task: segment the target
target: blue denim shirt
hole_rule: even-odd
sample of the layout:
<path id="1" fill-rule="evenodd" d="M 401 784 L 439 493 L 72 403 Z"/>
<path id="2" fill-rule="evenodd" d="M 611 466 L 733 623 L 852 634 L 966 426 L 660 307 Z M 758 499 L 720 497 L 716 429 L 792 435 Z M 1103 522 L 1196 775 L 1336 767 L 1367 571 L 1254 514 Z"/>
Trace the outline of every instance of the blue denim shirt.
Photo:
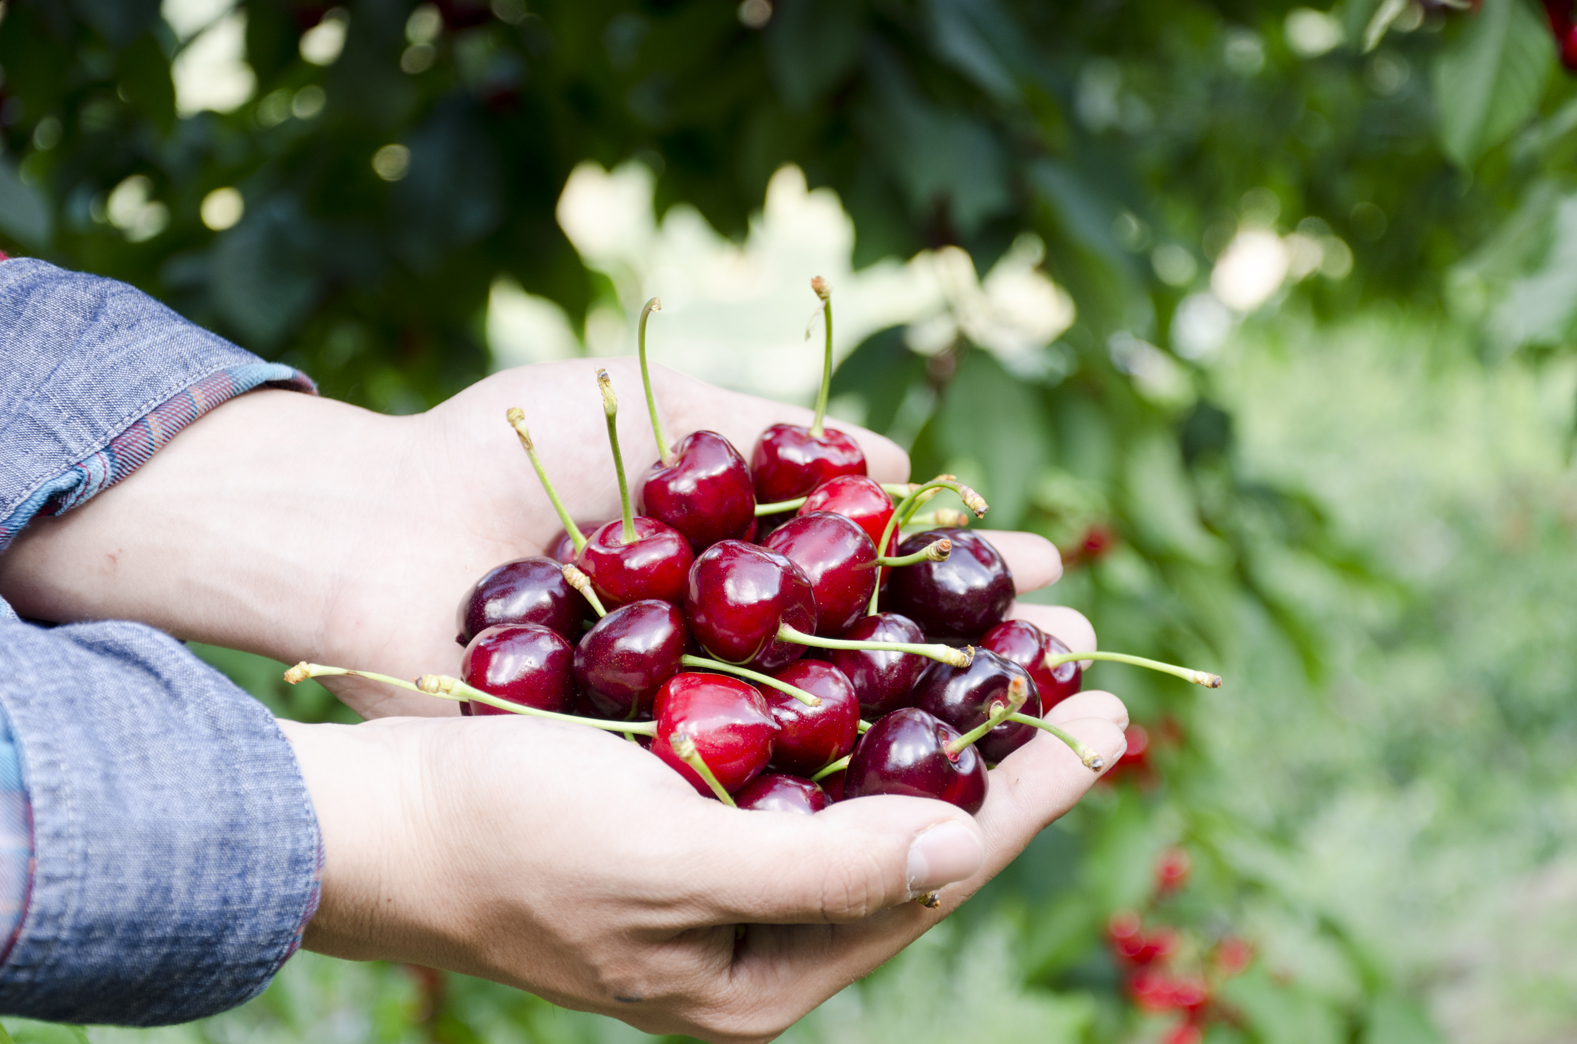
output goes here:
<path id="1" fill-rule="evenodd" d="M 296 946 L 318 900 L 322 855 L 316 817 L 291 748 L 268 711 L 169 637 L 135 622 L 105 622 L 49 628 L 24 622 L 0 599 L 0 944 L 10 939 L 0 967 L 0 1012 L 59 1021 L 152 1025 L 186 1021 L 226 1009 L 257 995 Z M 130 286 L 16 258 L 0 263 L 0 553 L 33 517 L 69 510 L 130 473 L 196 416 L 264 382 L 310 391 L 310 382 L 288 368 L 270 364 L 187 322 Z"/>

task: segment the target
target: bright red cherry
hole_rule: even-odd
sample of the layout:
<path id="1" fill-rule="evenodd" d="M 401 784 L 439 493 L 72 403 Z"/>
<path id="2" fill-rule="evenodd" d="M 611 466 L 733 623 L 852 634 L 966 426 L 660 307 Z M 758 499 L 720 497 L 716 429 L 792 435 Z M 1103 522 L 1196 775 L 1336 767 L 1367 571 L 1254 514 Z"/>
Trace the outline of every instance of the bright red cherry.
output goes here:
<path id="1" fill-rule="evenodd" d="M 577 553 L 575 538 L 565 531 L 548 544 L 548 556 L 562 564 L 575 564 Z M 602 523 L 588 524 L 576 527 L 582 532 L 595 530 L 600 527 Z"/>
<path id="2" fill-rule="evenodd" d="M 668 680 L 659 690 L 654 703 L 656 734 L 651 750 L 688 780 L 703 795 L 712 796 L 713 792 L 704 779 L 673 750 L 672 741 L 676 732 L 689 737 L 703 761 L 724 789 L 732 793 L 760 773 L 769 760 L 777 727 L 765 701 L 755 688 L 735 678 L 717 674 L 681 673 Z"/>
<path id="3" fill-rule="evenodd" d="M 868 719 L 874 720 L 912 702 L 911 691 L 931 662 L 917 654 L 879 650 L 830 650 L 828 660 L 848 677 L 858 696 L 862 711 Z M 885 612 L 860 618 L 844 635 L 845 639 L 878 642 L 917 643 L 925 639 L 918 625 L 908 618 L 897 613 Z"/>
<path id="4" fill-rule="evenodd" d="M 671 463 L 661 459 L 652 465 L 642 493 L 643 514 L 662 521 L 685 536 L 696 554 L 723 539 L 744 539 L 754 521 L 755 498 L 753 480 L 745 460 L 728 440 L 715 432 L 700 430 L 686 436 L 670 451 Z"/>
<path id="5" fill-rule="evenodd" d="M 457 615 L 458 643 L 467 645 L 476 634 L 490 626 L 513 623 L 534 623 L 549 627 L 573 643 L 580 637 L 582 621 L 590 611 L 585 599 L 565 581 L 559 564 L 548 557 L 538 556 L 508 562 L 489 571 L 470 590 L 460 604 Z"/>
<path id="6" fill-rule="evenodd" d="M 780 553 L 801 568 L 810 581 L 814 593 L 818 634 L 829 637 L 840 636 L 867 612 L 877 579 L 877 558 L 874 544 L 857 523 L 844 516 L 829 512 L 815 512 L 794 517 L 775 530 L 761 542 L 761 546 Z"/>
<path id="7" fill-rule="evenodd" d="M 804 653 L 804 646 L 780 640 L 776 635 L 784 623 L 801 632 L 814 633 L 817 614 L 811 583 L 799 567 L 779 553 L 738 540 L 725 540 L 714 545 L 696 558 L 689 575 L 684 602 L 687 621 L 694 636 L 709 653 L 723 661 L 771 672 L 797 659 Z"/>
<path id="8" fill-rule="evenodd" d="M 879 544 L 895 508 L 891 499 L 878 483 L 866 475 L 839 475 L 819 485 L 807 496 L 805 504 L 797 511 L 800 516 L 819 511 L 830 511 L 851 519 L 862 528 L 871 539 L 873 546 Z M 899 534 L 895 531 L 889 539 L 889 548 L 884 554 L 894 556 Z"/>
<path id="9" fill-rule="evenodd" d="M 507 624 L 487 628 L 474 637 L 461 658 L 461 679 L 475 688 L 513 703 L 561 713 L 572 713 L 577 697 L 573 679 L 573 651 L 564 638 L 555 631 L 538 624 Z M 494 715 L 510 713 L 483 703 L 470 703 L 471 715 Z"/>
<path id="10" fill-rule="evenodd" d="M 1033 682 L 1025 668 L 983 649 L 977 651 L 970 665 L 962 668 L 936 662 L 922 677 L 914 690 L 913 705 L 935 716 L 961 733 L 967 732 L 986 722 L 993 703 L 1008 703 L 1010 687 L 1015 677 L 1023 680 L 1027 698 L 1019 710 L 1023 715 L 1039 717 L 1042 712 Z M 1003 721 L 974 744 L 988 763 L 1000 762 L 1012 752 L 1030 741 L 1038 730 L 1035 726 L 1015 721 Z"/>
<path id="11" fill-rule="evenodd" d="M 632 523 L 636 535 L 633 541 L 624 541 L 622 519 L 606 523 L 591 534 L 577 559 L 577 566 L 590 577 L 595 592 L 608 609 L 644 599 L 651 599 L 679 603 L 683 601 L 687 576 L 694 559 L 689 543 L 680 533 L 656 519 L 635 516 Z"/>
<path id="12" fill-rule="evenodd" d="M 841 475 L 866 475 L 866 461 L 863 452 L 852 437 L 836 429 L 823 429 L 818 435 L 804 425 L 776 424 L 765 430 L 753 450 L 751 465 L 757 501 L 761 503 L 774 503 L 804 496 L 826 481 Z"/>
<path id="13" fill-rule="evenodd" d="M 1046 633 L 1028 620 L 1008 620 L 994 627 L 982 637 L 979 644 L 981 649 L 988 650 L 1023 667 L 1035 683 L 1043 712 L 1082 689 L 1082 670 L 1077 661 L 1062 663 L 1048 670 L 1045 659 L 1069 653 L 1070 649 L 1057 638 Z"/>
<path id="14" fill-rule="evenodd" d="M 985 762 L 971 744 L 955 750 L 950 747 L 961 738 L 958 732 L 929 713 L 915 708 L 900 708 L 877 721 L 857 743 L 845 775 L 844 798 L 849 799 L 879 794 L 940 798 L 973 813 L 983 805 L 988 785 Z"/>
<path id="15" fill-rule="evenodd" d="M 687 636 L 682 612 L 673 603 L 645 599 L 615 609 L 596 623 L 583 637 L 574 652 L 574 679 L 599 716 L 617 720 L 644 720 L 651 716 L 654 697 L 664 682 L 680 672 Z"/>
<path id="16" fill-rule="evenodd" d="M 919 552 L 941 536 L 951 540 L 951 553 L 944 561 L 929 561 L 891 570 L 886 594 L 892 610 L 914 619 L 928 636 L 973 639 L 1001 622 L 1013 600 L 1015 590 L 1012 576 L 1000 554 L 985 539 L 963 528 L 943 528 L 915 534 L 902 542 L 898 550 L 900 556 Z"/>
<path id="17" fill-rule="evenodd" d="M 820 698 L 820 705 L 813 707 L 782 691 L 768 687 L 760 689 L 779 728 L 774 744 L 771 766 L 775 771 L 801 776 L 809 776 L 828 764 L 850 753 L 858 737 L 860 706 L 852 686 L 843 673 L 829 663 L 801 658 L 774 673 L 774 677 Z"/>
<path id="18" fill-rule="evenodd" d="M 811 815 L 825 808 L 829 803 L 826 793 L 815 782 L 784 774 L 761 774 L 733 795 L 740 809 L 787 812 Z"/>

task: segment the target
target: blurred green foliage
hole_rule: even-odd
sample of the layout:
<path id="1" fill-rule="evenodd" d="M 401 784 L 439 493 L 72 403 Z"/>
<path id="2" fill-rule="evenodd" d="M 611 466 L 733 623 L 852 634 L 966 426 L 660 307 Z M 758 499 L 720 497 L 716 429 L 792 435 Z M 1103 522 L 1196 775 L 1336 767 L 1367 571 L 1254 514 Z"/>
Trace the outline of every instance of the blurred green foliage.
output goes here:
<path id="1" fill-rule="evenodd" d="M 772 173 L 787 162 L 838 194 L 856 223 L 856 264 L 957 244 L 984 271 L 1027 232 L 1044 244 L 1044 269 L 1075 298 L 1079 320 L 1055 344 L 1013 360 L 959 340 L 922 356 L 894 329 L 872 336 L 841 365 L 834 392 L 912 449 L 918 473 L 957 472 L 987 493 L 996 525 L 1032 528 L 1056 539 L 1070 565 L 1054 596 L 1089 613 L 1106 644 L 1222 670 L 1230 684 L 1216 693 L 1105 664 L 1089 680 L 1120 692 L 1150 736 L 1148 763 L 1096 791 L 945 927 L 793 1029 L 789 1040 L 1161 1039 L 1177 1018 L 1138 1011 L 1104 937 L 1109 915 L 1129 907 L 1180 931 L 1179 968 L 1209 969 L 1229 938 L 1250 940 L 1254 962 L 1221 984 L 1206 1040 L 1413 1043 L 1439 1038 L 1535 1040 L 1571 1031 L 1572 962 L 1559 944 L 1577 909 L 1570 692 L 1577 623 L 1569 606 L 1577 496 L 1566 458 L 1577 377 L 1565 355 L 1577 320 L 1577 98 L 1531 2 L 1484 0 L 1469 14 L 1432 4 L 1345 0 L 1323 13 L 1281 2 L 1097 0 L 1051 5 L 1014 0 L 542 1 L 242 1 L 254 90 L 234 111 L 179 114 L 170 66 L 189 47 L 149 0 L 9 0 L 0 23 L 0 245 L 134 283 L 247 347 L 306 369 L 332 395 L 388 412 L 421 410 L 488 371 L 480 318 L 492 280 L 503 274 L 582 319 L 593 303 L 620 306 L 608 277 L 583 264 L 553 218 L 557 197 L 575 163 L 641 161 L 655 172 L 658 208 L 688 202 L 725 234 L 742 235 Z M 141 1032 L 93 1029 L 92 1040 L 607 1041 L 640 1035 L 479 981 L 300 956 L 253 1005 L 191 1027 Z M 1319 258 L 1213 347 L 1190 340 L 1182 314 L 1208 292 L 1212 267 L 1244 226 L 1298 233 Z M 208 648 L 199 651 L 278 712 L 308 720 L 350 720 L 321 688 L 284 689 L 275 664 Z M 301 58 L 301 35 L 325 20 L 346 26 L 343 50 L 326 66 Z M 203 199 L 229 186 L 245 200 L 240 222 L 216 232 L 202 221 Z M 1155 860 L 1176 845 L 1192 858 L 1185 888 L 1158 893 Z"/>

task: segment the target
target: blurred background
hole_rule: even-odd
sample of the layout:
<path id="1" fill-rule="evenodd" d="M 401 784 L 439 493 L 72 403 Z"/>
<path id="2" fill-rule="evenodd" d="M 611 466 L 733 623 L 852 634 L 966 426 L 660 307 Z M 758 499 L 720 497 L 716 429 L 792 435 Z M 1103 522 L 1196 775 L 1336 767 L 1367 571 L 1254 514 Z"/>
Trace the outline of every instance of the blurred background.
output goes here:
<path id="1" fill-rule="evenodd" d="M 809 402 L 820 348 L 805 342 L 812 274 L 832 279 L 839 316 L 834 411 L 909 446 L 919 475 L 955 471 L 988 496 L 994 525 L 1042 531 L 1062 548 L 1068 574 L 1044 595 L 1088 612 L 1106 645 L 1221 671 L 1228 684 L 1212 692 L 1113 664 L 1094 667 L 1088 683 L 1120 692 L 1136 722 L 1121 769 L 956 916 L 787 1034 L 798 1042 L 1048 1041 L 1374 1044 L 1577 1040 L 1577 707 L 1577 478 L 1571 466 L 1577 393 L 1577 92 L 1560 59 L 1577 57 L 1563 1 L 1343 0 L 1330 9 L 1241 0 L 444 0 L 5 0 L 0 18 L 0 248 L 129 281 L 247 348 L 302 368 L 330 395 L 386 412 L 421 411 L 497 368 L 571 355 L 628 353 L 641 300 L 663 296 L 650 347 L 658 360 L 723 385 Z M 411 967 L 349 964 L 302 953 L 257 1001 L 214 1020 L 156 1032 L 6 1022 L 16 1042 L 624 1042 L 643 1035 L 491 984 Z M 346 720 L 323 689 L 284 690 L 277 664 L 217 649 L 199 650 L 284 716 Z"/>

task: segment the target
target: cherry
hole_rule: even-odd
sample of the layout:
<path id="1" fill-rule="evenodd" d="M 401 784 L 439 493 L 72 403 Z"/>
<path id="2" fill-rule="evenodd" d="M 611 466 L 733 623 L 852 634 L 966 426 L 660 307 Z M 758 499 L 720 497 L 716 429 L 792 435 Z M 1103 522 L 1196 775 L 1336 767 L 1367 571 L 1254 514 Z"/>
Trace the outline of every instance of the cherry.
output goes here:
<path id="1" fill-rule="evenodd" d="M 1047 658 L 1061 656 L 1072 651 L 1062 642 L 1027 620 L 1008 620 L 994 627 L 981 638 L 979 646 L 1017 664 L 1027 670 L 1039 693 L 1042 712 L 1049 709 L 1080 690 L 1082 686 L 1082 669 L 1077 661 L 1059 663 L 1054 668 L 1046 665 Z"/>
<path id="2" fill-rule="evenodd" d="M 800 567 L 811 582 L 816 608 L 816 633 L 827 636 L 839 636 L 865 614 L 877 580 L 877 557 L 874 543 L 857 523 L 845 516 L 829 512 L 814 512 L 795 516 L 762 540 L 762 546 L 781 554 Z"/>
<path id="3" fill-rule="evenodd" d="M 846 776 L 846 769 L 840 769 L 821 778 L 818 783 L 826 795 L 829 803 L 835 803 L 844 800 L 844 783 Z"/>
<path id="4" fill-rule="evenodd" d="M 574 679 L 599 716 L 621 720 L 650 718 L 655 694 L 664 683 L 680 671 L 687 636 L 682 613 L 673 603 L 655 600 L 641 600 L 616 609 L 598 621 L 581 640 L 574 652 Z"/>
<path id="5" fill-rule="evenodd" d="M 785 623 L 802 632 L 814 631 L 817 613 L 811 583 L 799 567 L 779 553 L 737 540 L 724 540 L 698 555 L 689 575 L 684 607 L 690 628 L 702 647 L 719 659 L 767 671 L 777 670 L 800 657 L 804 646 L 778 639 L 779 628 Z"/>
<path id="6" fill-rule="evenodd" d="M 853 687 L 843 673 L 829 663 L 801 658 L 774 673 L 775 678 L 809 692 L 821 700 L 818 706 L 809 706 L 787 693 L 768 687 L 761 691 L 779 728 L 774 744 L 770 767 L 779 772 L 807 776 L 851 752 L 858 737 L 860 706 Z"/>
<path id="7" fill-rule="evenodd" d="M 463 646 L 488 626 L 509 623 L 534 623 L 549 627 L 573 643 L 580 637 L 581 623 L 589 611 L 585 601 L 564 579 L 558 563 L 547 557 L 537 556 L 508 562 L 489 571 L 470 590 L 460 604 L 457 616 L 458 642 Z"/>
<path id="8" fill-rule="evenodd" d="M 822 810 L 830 803 L 827 794 L 815 783 L 791 775 L 775 774 L 764 774 L 758 776 L 739 790 L 735 797 L 738 808 L 754 810 L 787 812 L 810 815 Z"/>
<path id="9" fill-rule="evenodd" d="M 864 475 L 849 474 L 832 478 L 813 489 L 797 512 L 801 516 L 820 511 L 830 511 L 851 519 L 862 528 L 871 539 L 873 546 L 880 543 L 888 521 L 893 516 L 894 504 L 885 490 L 875 481 Z M 881 553 L 893 555 L 898 542 L 896 533 L 890 537 L 887 550 Z"/>
<path id="10" fill-rule="evenodd" d="M 916 654 L 879 650 L 840 650 L 831 650 L 827 659 L 848 677 L 858 696 L 862 712 L 872 721 L 911 702 L 911 691 L 930 663 Z M 924 641 L 924 636 L 917 624 L 901 614 L 887 612 L 861 618 L 843 636 L 851 640 L 880 642 L 913 643 Z"/>
<path id="11" fill-rule="evenodd" d="M 759 773 L 769 760 L 777 727 L 762 695 L 747 683 L 721 674 L 684 673 L 673 676 L 659 690 L 653 703 L 657 726 L 651 750 L 688 780 L 704 796 L 714 792 L 702 775 L 674 747 L 676 736 L 689 741 L 706 768 L 725 792 L 734 792 Z"/>
<path id="12" fill-rule="evenodd" d="M 901 543 L 897 551 L 901 557 L 920 551 L 941 536 L 951 541 L 952 553 L 943 561 L 923 562 L 893 571 L 886 586 L 891 609 L 915 620 L 929 637 L 973 638 L 1001 622 L 1013 600 L 1015 588 L 1011 574 L 1000 554 L 983 538 L 962 528 L 945 528 L 912 535 Z"/>
<path id="13" fill-rule="evenodd" d="M 1175 931 L 1164 927 L 1150 933 L 1144 932 L 1139 914 L 1132 910 L 1123 910 L 1114 914 L 1108 922 L 1107 934 L 1112 949 L 1119 958 L 1130 964 L 1141 965 L 1164 961 L 1177 951 L 1180 945 L 1180 939 Z"/>
<path id="14" fill-rule="evenodd" d="M 578 548 L 574 538 L 569 532 L 565 531 L 548 544 L 548 556 L 562 564 L 573 564 L 577 558 Z M 603 523 L 595 523 L 577 527 L 580 531 L 593 530 L 600 527 Z"/>
<path id="15" fill-rule="evenodd" d="M 804 496 L 823 483 L 840 475 L 866 475 L 866 460 L 858 444 L 848 434 L 823 427 L 832 376 L 832 314 L 829 283 L 818 275 L 811 283 L 825 317 L 825 340 L 822 381 L 812 424 L 808 426 L 784 424 L 773 425 L 764 431 L 753 450 L 751 464 L 757 500 L 763 504 L 771 504 Z"/>
<path id="16" fill-rule="evenodd" d="M 983 805 L 988 785 L 985 762 L 971 745 L 959 745 L 960 733 L 924 710 L 903 707 L 876 721 L 856 745 L 846 771 L 843 792 L 846 799 L 882 794 L 940 798 L 974 813 Z"/>
<path id="17" fill-rule="evenodd" d="M 567 713 L 573 709 L 577 696 L 573 679 L 573 650 L 558 632 L 538 624 L 505 624 L 487 628 L 475 636 L 467 647 L 461 662 L 461 677 L 467 685 L 512 703 L 559 713 Z M 509 713 L 499 708 L 473 700 L 469 709 L 474 716 Z"/>
<path id="18" fill-rule="evenodd" d="M 1156 889 L 1163 894 L 1178 890 L 1186 884 L 1191 870 L 1191 860 L 1186 850 L 1174 847 L 1163 853 L 1156 865 Z"/>
<path id="19" fill-rule="evenodd" d="M 1009 701 L 1014 680 L 1019 679 L 1023 705 L 1012 709 L 1022 716 L 1039 719 L 1041 710 L 1034 684 L 1025 668 L 983 649 L 978 651 L 969 666 L 960 668 L 938 663 L 931 666 L 916 686 L 912 705 L 933 715 L 963 734 L 987 721 L 993 704 Z M 986 761 L 996 764 L 1035 737 L 1036 726 L 1018 720 L 1005 720 L 976 742 L 975 746 Z"/>

